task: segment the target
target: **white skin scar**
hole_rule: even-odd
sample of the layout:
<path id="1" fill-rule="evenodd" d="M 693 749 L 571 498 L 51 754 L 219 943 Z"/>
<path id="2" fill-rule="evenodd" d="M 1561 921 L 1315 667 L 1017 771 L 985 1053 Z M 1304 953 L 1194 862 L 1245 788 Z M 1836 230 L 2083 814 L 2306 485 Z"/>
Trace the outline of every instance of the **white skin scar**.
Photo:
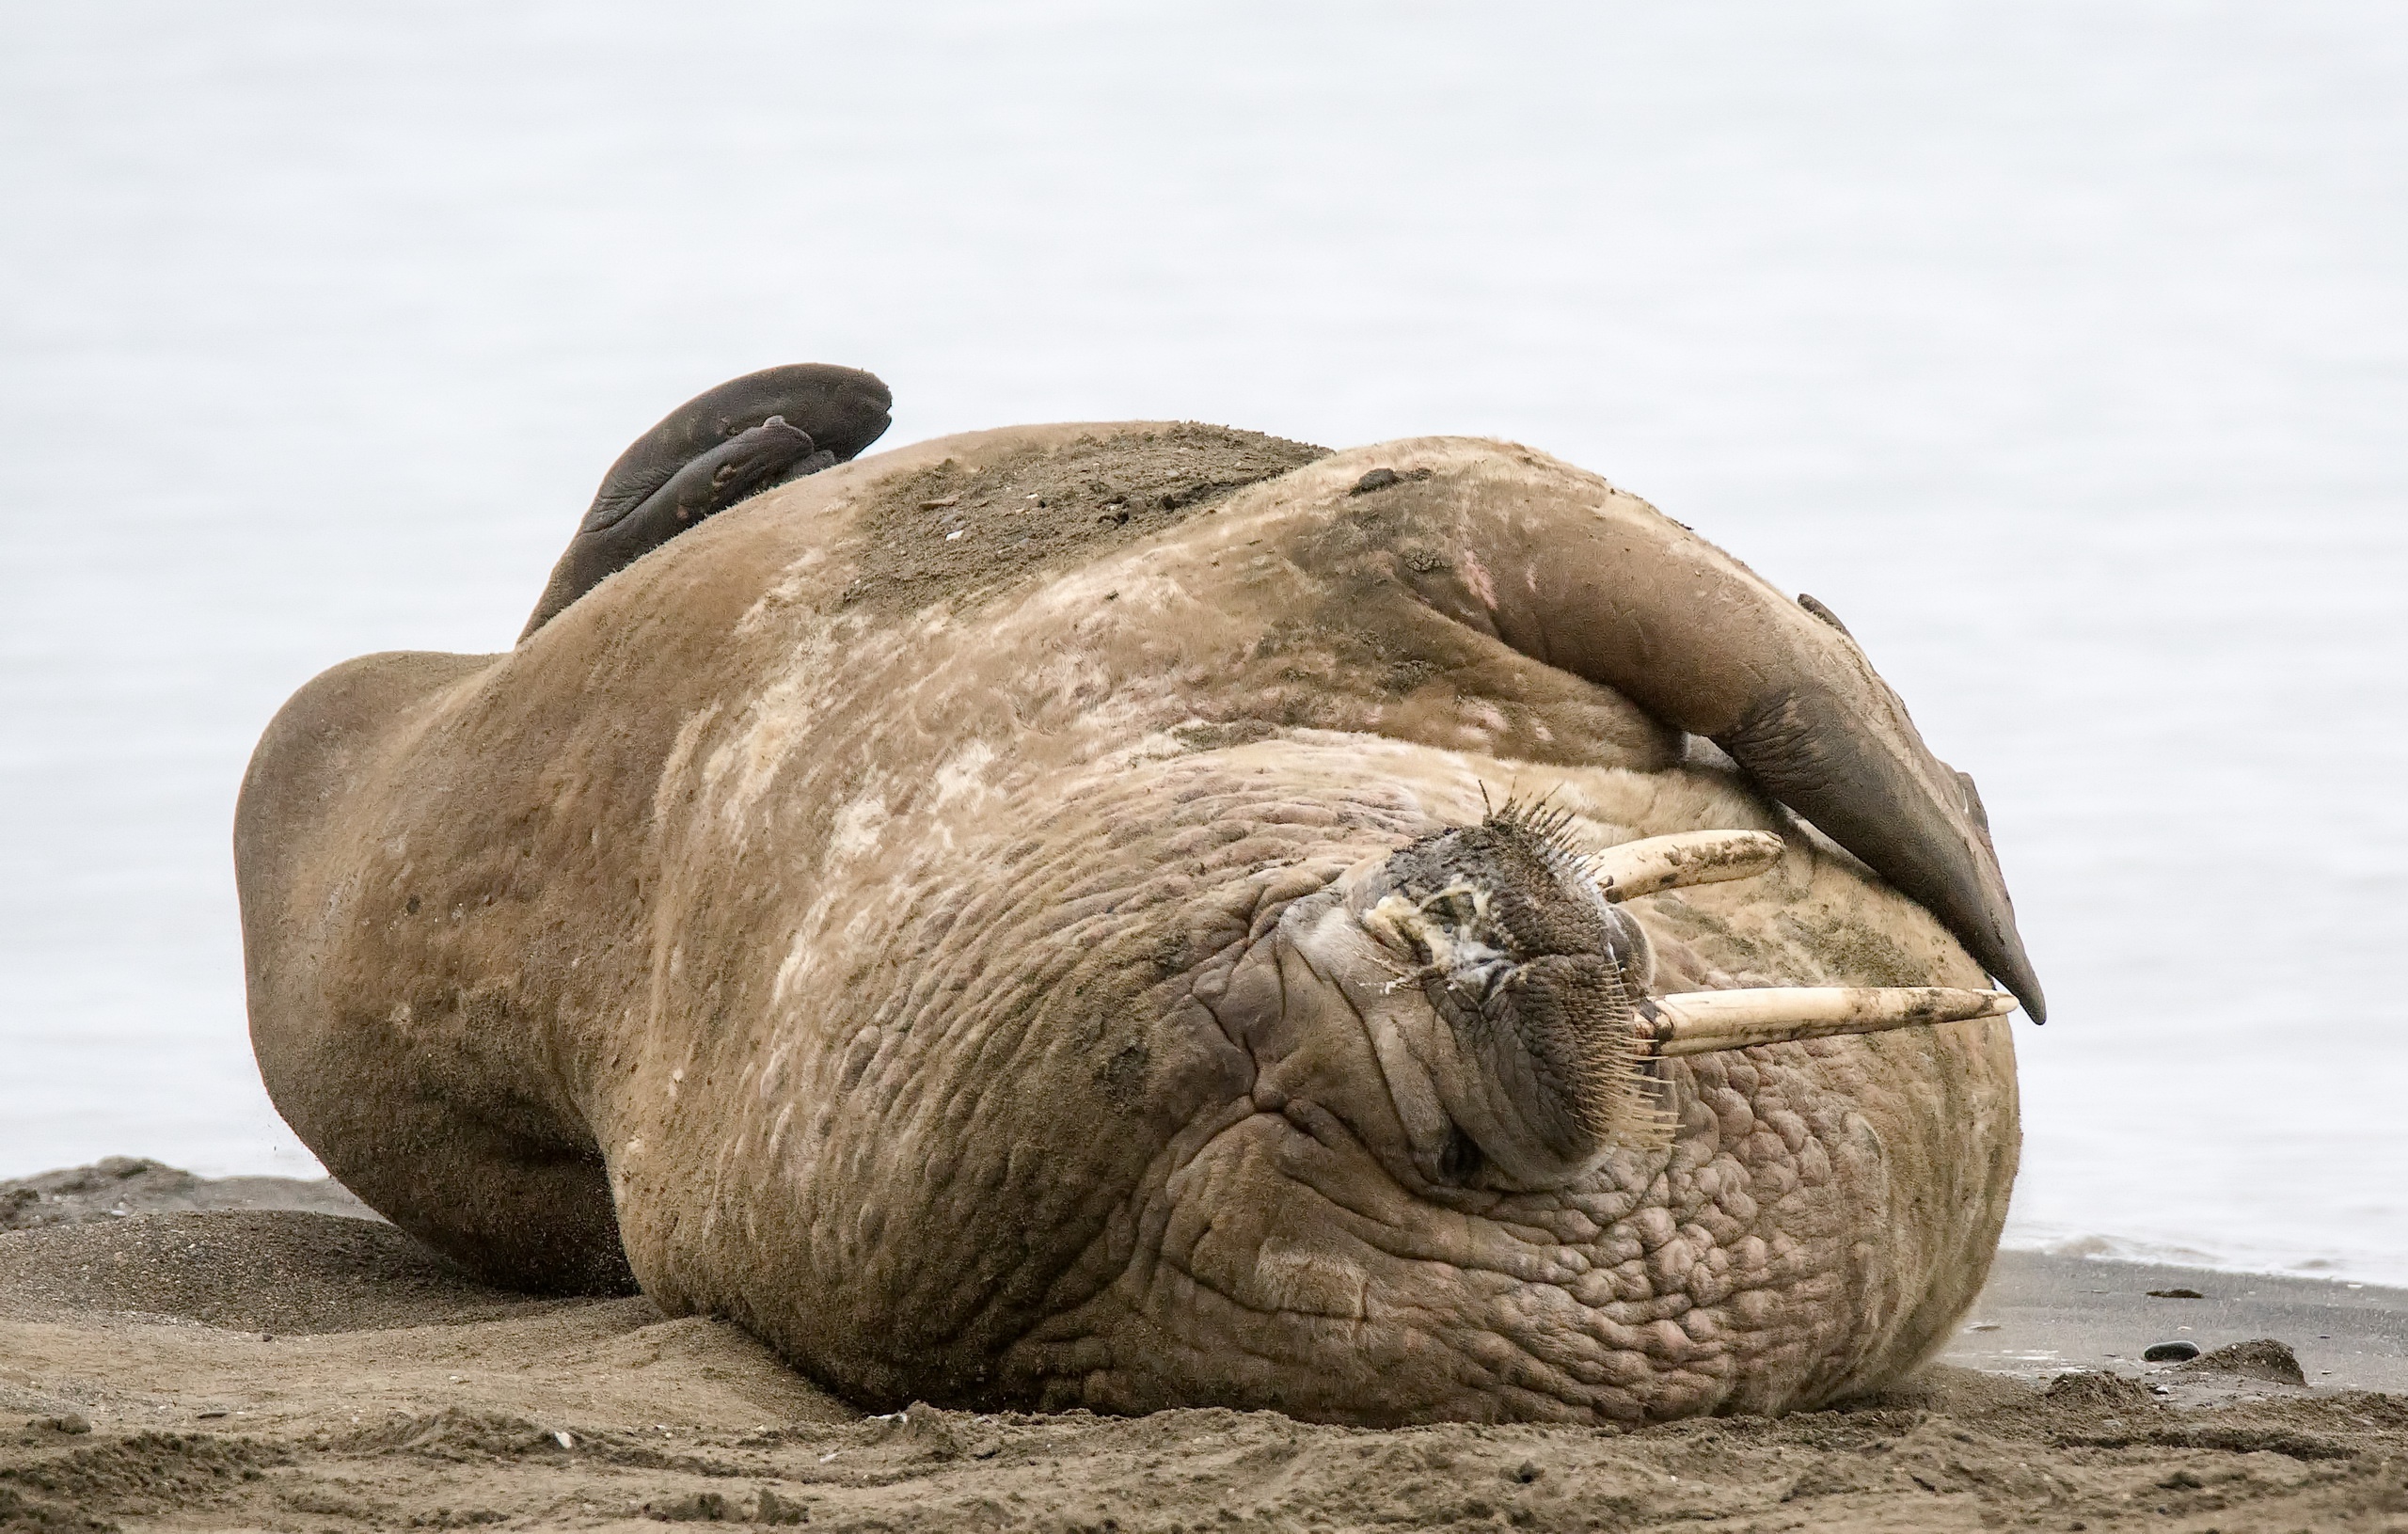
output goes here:
<path id="1" fill-rule="evenodd" d="M 1467 581 L 1474 593 L 1488 609 L 1495 610 L 1498 605 L 1492 578 L 1475 552 L 1465 547 L 1462 552 L 1462 561 Z"/>

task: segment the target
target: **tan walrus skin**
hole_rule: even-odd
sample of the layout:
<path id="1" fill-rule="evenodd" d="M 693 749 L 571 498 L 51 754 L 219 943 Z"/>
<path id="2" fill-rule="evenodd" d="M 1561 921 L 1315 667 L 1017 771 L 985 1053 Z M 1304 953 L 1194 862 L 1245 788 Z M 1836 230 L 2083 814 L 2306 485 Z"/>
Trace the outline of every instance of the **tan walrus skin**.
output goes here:
<path id="1" fill-rule="evenodd" d="M 1980 985 L 1986 969 L 2039 1006 L 1970 784 L 1934 760 L 1850 639 L 1645 503 L 1545 454 L 1496 441 L 1425 437 L 1334 454 L 1222 428 L 1141 424 L 1017 428 L 936 440 L 816 473 L 719 514 L 579 596 L 507 655 L 372 655 L 319 676 L 272 723 L 246 778 L 236 833 L 255 1046 L 274 1100 L 331 1172 L 403 1226 L 492 1278 L 535 1288 L 640 1286 L 668 1311 L 725 1314 L 855 1401 L 1111 1409 L 1223 1403 L 1339 1421 L 1646 1418 L 1804 1408 L 1883 1384 L 1934 1351 L 1981 1286 L 2005 1210 L 2019 1147 L 2013 1056 L 2004 1019 L 1635 1061 L 1619 1028 L 1638 995 L 1782 984 Z M 1657 833 L 1735 828 L 1784 839 L 1770 873 L 1599 905 L 1579 857 Z"/>

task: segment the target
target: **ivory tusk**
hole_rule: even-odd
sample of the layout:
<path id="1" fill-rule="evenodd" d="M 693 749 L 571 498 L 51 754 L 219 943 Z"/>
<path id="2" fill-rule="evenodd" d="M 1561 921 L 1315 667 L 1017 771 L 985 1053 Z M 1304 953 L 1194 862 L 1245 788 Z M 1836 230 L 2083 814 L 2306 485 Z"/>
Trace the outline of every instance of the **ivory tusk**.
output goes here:
<path id="1" fill-rule="evenodd" d="M 1945 988 L 1864 988 L 1823 987 L 1743 988 L 1673 994 L 1650 998 L 1640 1003 L 1640 1017 L 1653 1024 L 1652 1054 L 1669 1058 L 1758 1045 L 2002 1016 L 2017 1005 L 2009 992 Z"/>
<path id="2" fill-rule="evenodd" d="M 1605 849 L 1591 860 L 1591 875 L 1607 901 L 1616 902 L 1677 887 L 1757 877 L 1776 864 L 1785 851 L 1781 838 L 1760 831 L 1719 830 L 1686 832 L 1644 838 Z"/>

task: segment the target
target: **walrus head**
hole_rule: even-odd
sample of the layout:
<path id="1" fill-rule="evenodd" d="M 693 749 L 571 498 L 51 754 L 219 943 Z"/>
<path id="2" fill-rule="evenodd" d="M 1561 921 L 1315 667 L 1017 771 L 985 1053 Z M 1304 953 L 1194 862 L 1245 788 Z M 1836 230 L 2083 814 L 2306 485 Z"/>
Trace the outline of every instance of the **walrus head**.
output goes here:
<path id="1" fill-rule="evenodd" d="M 1353 883 L 1345 907 L 1356 929 L 1406 968 L 1383 988 L 1416 991 L 1430 1005 L 1426 1047 L 1416 1051 L 1449 1114 L 1450 1131 L 1429 1171 L 1448 1181 L 1471 1181 L 1490 1164 L 1515 1183 L 1544 1182 L 1585 1163 L 1610 1136 L 1658 1139 L 1661 1122 L 1646 1088 L 1635 1005 L 1653 975 L 1653 956 L 1637 923 L 1607 902 L 1562 835 L 1560 820 L 1510 808 L 1481 822 L 1412 843 Z"/>
<path id="2" fill-rule="evenodd" d="M 1471 826 L 1446 829 L 1351 871 L 1330 893 L 1291 909 L 1279 936 L 1366 1025 L 1414 1170 L 1426 1183 L 1521 1192 L 1561 1186 L 1585 1177 L 1608 1149 L 1660 1149 L 1673 1130 L 1654 1067 L 1658 1058 L 1750 1045 L 1999 1015 L 2014 1004 L 2005 993 L 1935 988 L 1761 988 L 1661 996 L 1653 991 L 1656 964 L 1647 933 L 1618 903 L 1631 895 L 1762 874 L 1782 855 L 1779 838 L 1748 830 L 1655 837 L 1587 856 L 1572 843 L 1569 814 L 1511 803 Z"/>

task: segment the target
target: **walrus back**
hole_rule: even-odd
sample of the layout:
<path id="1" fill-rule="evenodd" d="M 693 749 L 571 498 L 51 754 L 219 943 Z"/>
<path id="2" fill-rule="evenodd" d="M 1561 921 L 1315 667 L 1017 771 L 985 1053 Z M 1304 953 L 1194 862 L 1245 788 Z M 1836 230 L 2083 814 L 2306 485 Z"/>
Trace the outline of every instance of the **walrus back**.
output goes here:
<path id="1" fill-rule="evenodd" d="M 288 886 L 287 870 L 345 799 L 344 785 L 366 760 L 377 754 L 415 710 L 442 689 L 490 666 L 497 656 L 427 652 L 386 652 L 360 656 L 331 668 L 302 687 L 275 715 L 249 759 L 238 800 L 234 830 L 236 878 L 248 943 L 255 920 L 264 920 Z"/>
<path id="2" fill-rule="evenodd" d="M 536 1289 L 622 1290 L 632 1287 L 598 1155 L 575 1115 L 480 1079 L 480 1062 L 412 1046 L 413 1020 L 380 1012 L 388 957 L 374 938 L 383 922 L 373 901 L 362 904 L 384 824 L 381 790 L 397 771 L 411 777 L 421 737 L 508 656 L 389 652 L 353 659 L 311 680 L 277 713 L 252 756 L 238 802 L 234 844 L 253 1047 L 271 1099 L 299 1136 L 348 1187 L 399 1226 L 495 1281 Z"/>

